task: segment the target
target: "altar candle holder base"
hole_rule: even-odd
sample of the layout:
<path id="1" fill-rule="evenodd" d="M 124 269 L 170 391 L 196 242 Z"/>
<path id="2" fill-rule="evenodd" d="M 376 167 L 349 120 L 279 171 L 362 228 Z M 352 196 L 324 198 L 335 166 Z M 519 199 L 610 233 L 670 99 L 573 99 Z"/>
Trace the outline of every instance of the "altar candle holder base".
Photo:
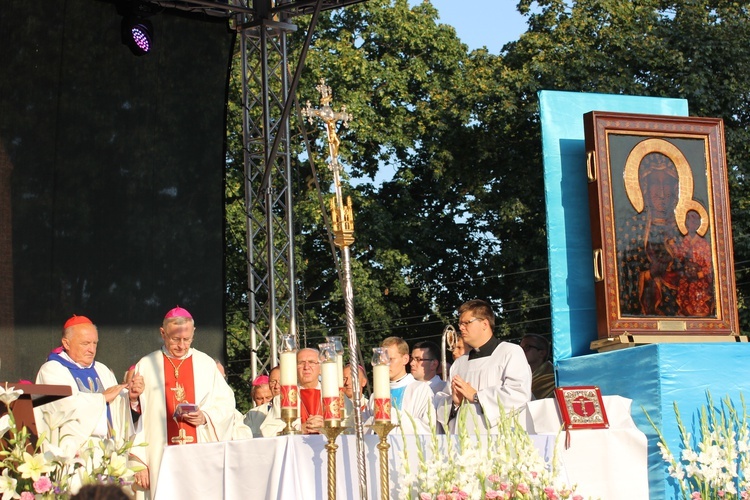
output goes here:
<path id="1" fill-rule="evenodd" d="M 379 451 L 380 471 L 380 482 L 381 500 L 388 500 L 390 497 L 389 472 L 388 451 L 390 447 L 387 439 L 388 435 L 399 424 L 394 424 L 389 421 L 377 421 L 370 426 L 379 437 L 379 442 L 377 446 Z"/>
<path id="2" fill-rule="evenodd" d="M 327 451 L 328 457 L 327 472 L 328 500 L 336 500 L 337 481 L 336 466 L 336 453 L 338 446 L 335 442 L 338 435 L 344 431 L 346 427 L 341 425 L 341 420 L 326 420 L 320 432 L 326 436 L 328 441 L 325 447 Z"/>
<path id="3" fill-rule="evenodd" d="M 300 434 L 300 431 L 294 428 L 293 425 L 294 422 L 297 418 L 297 408 L 281 408 L 281 418 L 286 424 L 285 428 L 278 433 L 278 435 L 293 435 Z"/>

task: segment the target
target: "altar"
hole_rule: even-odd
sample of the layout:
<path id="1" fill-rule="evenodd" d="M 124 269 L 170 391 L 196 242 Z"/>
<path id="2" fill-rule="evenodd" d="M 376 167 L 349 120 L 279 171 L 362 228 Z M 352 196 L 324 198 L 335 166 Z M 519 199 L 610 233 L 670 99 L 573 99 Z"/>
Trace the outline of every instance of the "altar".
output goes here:
<path id="1" fill-rule="evenodd" d="M 231 500 L 260 499 L 327 499 L 327 463 L 326 438 L 320 435 L 297 435 L 223 442 L 166 447 L 158 479 L 157 500 L 219 498 Z M 542 456 L 551 461 L 556 446 L 564 476 L 569 484 L 577 484 L 579 493 L 586 498 L 600 498 L 608 500 L 648 498 L 648 490 L 646 438 L 637 428 L 630 417 L 630 400 L 618 397 L 605 397 L 604 403 L 610 416 L 610 429 L 574 430 L 567 450 L 559 433 L 560 422 L 554 401 L 550 399 L 528 403 L 521 420 L 529 428 L 532 441 Z M 402 436 L 396 428 L 389 436 L 390 498 L 399 498 L 399 471 L 404 471 L 407 466 L 416 471 L 419 462 L 417 448 L 418 439 L 428 448 L 431 436 Z M 360 498 L 355 435 L 342 435 L 337 440 L 337 498 L 346 499 Z M 378 436 L 366 434 L 365 439 L 368 498 L 380 499 Z M 408 465 L 402 460 L 405 451 Z M 443 442 L 448 436 L 438 436 Z"/>

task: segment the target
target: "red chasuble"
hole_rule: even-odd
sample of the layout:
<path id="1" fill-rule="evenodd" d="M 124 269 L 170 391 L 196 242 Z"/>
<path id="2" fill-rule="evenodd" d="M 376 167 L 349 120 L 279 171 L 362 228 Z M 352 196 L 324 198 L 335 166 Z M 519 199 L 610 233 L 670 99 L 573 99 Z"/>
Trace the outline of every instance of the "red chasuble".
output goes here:
<path id="1" fill-rule="evenodd" d="M 321 390 L 313 388 L 307 389 L 299 388 L 300 402 L 300 419 L 303 424 L 307 421 L 309 417 L 316 415 L 323 416 L 322 405 L 322 399 Z"/>
<path id="2" fill-rule="evenodd" d="M 195 394 L 192 355 L 182 360 L 171 359 L 164 355 L 165 398 L 167 422 L 167 445 L 197 443 L 197 431 L 195 427 L 174 417 L 175 409 L 179 403 L 195 403 Z"/>

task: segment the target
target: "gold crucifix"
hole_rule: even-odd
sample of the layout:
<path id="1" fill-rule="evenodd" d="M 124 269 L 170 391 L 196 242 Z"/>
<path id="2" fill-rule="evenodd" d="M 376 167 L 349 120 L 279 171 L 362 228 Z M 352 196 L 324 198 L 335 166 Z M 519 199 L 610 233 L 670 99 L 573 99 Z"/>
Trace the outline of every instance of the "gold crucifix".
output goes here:
<path id="1" fill-rule="evenodd" d="M 331 89 L 322 78 L 316 88 L 321 93 L 320 106 L 319 110 L 312 108 L 310 101 L 306 101 L 306 108 L 301 110 L 302 115 L 308 118 L 308 123 L 313 124 L 313 117 L 319 117 L 325 123 L 330 156 L 329 167 L 332 171 L 334 177 L 335 197 L 331 202 L 331 214 L 334 236 L 334 243 L 340 248 L 346 247 L 352 244 L 354 240 L 353 236 L 354 228 L 351 198 L 347 196 L 347 203 L 344 204 L 341 189 L 340 175 L 341 167 L 338 161 L 338 156 L 340 141 L 336 129 L 336 123 L 341 120 L 344 127 L 348 127 L 348 122 L 352 119 L 352 115 L 346 112 L 346 106 L 342 105 L 340 112 L 335 112 L 330 105 L 332 98 Z"/>

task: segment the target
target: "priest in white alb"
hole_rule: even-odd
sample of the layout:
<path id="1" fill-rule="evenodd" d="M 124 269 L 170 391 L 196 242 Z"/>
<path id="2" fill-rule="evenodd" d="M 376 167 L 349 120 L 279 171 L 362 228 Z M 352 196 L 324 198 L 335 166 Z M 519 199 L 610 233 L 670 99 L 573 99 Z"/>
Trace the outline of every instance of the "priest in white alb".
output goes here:
<path id="1" fill-rule="evenodd" d="M 482 300 L 470 300 L 459 307 L 459 330 L 469 353 L 455 360 L 450 371 L 450 385 L 447 392 L 439 392 L 435 397 L 438 421 L 453 434 L 457 431 L 457 421 L 464 419 L 468 432 L 497 433 L 501 414 L 522 408 L 531 398 L 532 374 L 522 348 L 516 344 L 501 341 L 493 335 L 495 316 L 489 303 Z"/>
<path id="2" fill-rule="evenodd" d="M 135 488 L 141 498 L 153 498 L 157 490 L 157 479 L 163 451 L 165 445 L 183 445 L 195 443 L 231 440 L 235 416 L 235 400 L 233 392 L 219 371 L 213 357 L 191 348 L 195 331 L 194 320 L 188 311 L 179 306 L 167 312 L 160 330 L 163 343 L 162 348 L 144 357 L 136 364 L 135 372 L 143 376 L 145 386 L 138 402 L 138 411 L 142 412 L 130 457 L 148 468 L 136 473 Z M 147 446 L 137 446 L 145 442 Z"/>
<path id="3" fill-rule="evenodd" d="M 388 337 L 382 341 L 381 346 L 386 348 L 390 361 L 389 369 L 391 404 L 391 419 L 392 423 L 401 425 L 399 432 L 406 434 L 431 434 L 436 427 L 435 410 L 433 406 L 433 392 L 429 384 L 416 380 L 411 373 L 407 373 L 406 368 L 410 361 L 409 346 L 401 337 Z M 370 402 L 369 413 L 375 416 L 374 397 Z"/>

